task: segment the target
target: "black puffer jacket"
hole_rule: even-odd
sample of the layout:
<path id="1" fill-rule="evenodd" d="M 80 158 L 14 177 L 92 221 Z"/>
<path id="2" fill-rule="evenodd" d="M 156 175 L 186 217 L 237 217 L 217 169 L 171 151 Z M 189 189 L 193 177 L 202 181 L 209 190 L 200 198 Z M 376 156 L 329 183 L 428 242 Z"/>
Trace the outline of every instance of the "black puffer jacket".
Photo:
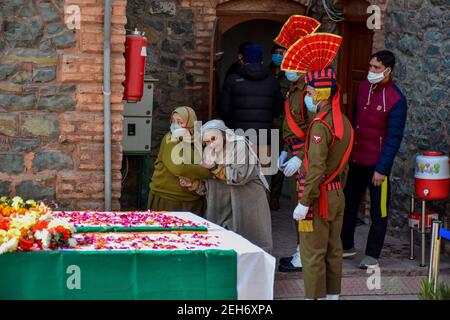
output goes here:
<path id="1" fill-rule="evenodd" d="M 279 83 L 267 67 L 261 64 L 247 64 L 238 70 L 238 74 L 231 74 L 225 81 L 216 106 L 218 114 L 226 123 L 230 128 L 235 129 L 239 128 L 246 130 L 251 128 L 256 129 L 270 129 L 274 128 L 273 119 L 282 113 L 284 100 L 280 90 Z"/>

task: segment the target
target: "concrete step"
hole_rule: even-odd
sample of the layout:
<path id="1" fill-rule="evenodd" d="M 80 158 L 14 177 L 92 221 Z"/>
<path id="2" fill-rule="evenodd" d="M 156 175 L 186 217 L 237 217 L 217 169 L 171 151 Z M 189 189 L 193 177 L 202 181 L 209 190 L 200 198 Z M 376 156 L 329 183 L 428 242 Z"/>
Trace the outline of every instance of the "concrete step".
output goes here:
<path id="1" fill-rule="evenodd" d="M 415 269 L 394 268 L 384 269 L 381 266 L 380 272 L 382 276 L 401 276 L 405 277 L 420 276 L 424 277 L 428 276 L 428 267 L 419 267 Z M 374 273 L 369 273 L 369 271 L 355 268 L 356 269 L 344 269 L 342 276 L 344 278 L 367 277 Z M 301 279 L 303 279 L 303 272 L 281 272 L 275 271 L 275 280 Z M 440 269 L 440 275 L 450 275 L 450 268 L 446 268 L 444 269 Z"/>
<path id="2" fill-rule="evenodd" d="M 342 279 L 341 299 L 346 300 L 419 300 L 418 294 L 420 289 L 420 282 L 427 277 L 421 276 L 382 276 L 378 285 L 372 281 L 367 277 L 347 277 Z M 274 299 L 304 299 L 304 285 L 302 279 L 277 279 L 275 282 Z M 440 275 L 439 280 L 449 284 L 450 286 L 450 274 Z"/>

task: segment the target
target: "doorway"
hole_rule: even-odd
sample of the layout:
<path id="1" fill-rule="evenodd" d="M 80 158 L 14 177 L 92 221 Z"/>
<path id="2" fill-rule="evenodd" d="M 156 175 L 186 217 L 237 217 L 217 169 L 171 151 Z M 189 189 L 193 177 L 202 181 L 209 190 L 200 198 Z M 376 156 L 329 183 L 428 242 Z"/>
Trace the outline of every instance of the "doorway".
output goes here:
<path id="1" fill-rule="evenodd" d="M 369 16 L 366 10 L 367 6 L 371 4 L 364 0 L 348 0 L 344 1 L 340 1 L 344 15 L 344 21 L 339 24 L 339 33 L 343 38 L 340 53 L 338 59 L 338 65 L 337 76 L 341 87 L 342 107 L 343 111 L 351 122 L 353 115 L 353 111 L 356 101 L 358 87 L 361 82 L 365 80 L 368 70 L 369 62 L 372 52 L 374 31 L 367 28 L 366 21 Z"/>
<path id="2" fill-rule="evenodd" d="M 217 6 L 216 11 L 217 17 L 214 23 L 213 31 L 211 41 L 209 83 L 210 81 L 208 114 L 209 118 L 213 118 L 217 95 L 222 85 L 224 76 L 228 67 L 236 59 L 239 43 L 246 41 L 258 43 L 263 46 L 264 52 L 264 63 L 270 63 L 270 50 L 273 45 L 273 40 L 277 35 L 285 21 L 293 14 L 304 14 L 306 10 L 306 6 L 292 0 L 232 0 L 223 3 Z"/>
<path id="3" fill-rule="evenodd" d="M 244 22 L 230 29 L 224 33 L 222 35 L 221 41 L 223 56 L 218 66 L 219 82 L 219 87 L 222 87 L 225 79 L 226 72 L 231 65 L 236 61 L 239 45 L 244 42 L 250 42 L 261 45 L 263 52 L 263 57 L 264 65 L 269 65 L 271 61 L 271 56 L 270 52 L 273 45 L 274 45 L 273 40 L 278 34 L 282 26 L 281 22 L 270 20 L 252 20 L 250 21 Z"/>
<path id="4" fill-rule="evenodd" d="M 236 61 L 239 45 L 244 42 L 251 42 L 261 45 L 263 52 L 263 58 L 264 64 L 268 66 L 271 61 L 271 50 L 274 44 L 273 40 L 275 39 L 282 27 L 284 22 L 288 19 L 289 16 L 263 16 L 261 15 L 250 20 L 248 18 L 236 23 L 236 16 L 232 21 L 226 18 L 217 18 L 215 25 L 210 58 L 211 63 L 210 84 L 209 118 L 214 118 L 215 114 L 215 106 L 219 92 L 223 85 L 228 68 Z"/>

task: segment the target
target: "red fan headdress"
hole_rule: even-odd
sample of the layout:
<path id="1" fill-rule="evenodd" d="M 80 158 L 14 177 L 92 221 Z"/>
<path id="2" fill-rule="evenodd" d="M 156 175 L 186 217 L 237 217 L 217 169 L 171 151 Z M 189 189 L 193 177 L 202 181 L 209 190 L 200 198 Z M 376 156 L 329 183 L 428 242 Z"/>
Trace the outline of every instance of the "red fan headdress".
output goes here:
<path id="1" fill-rule="evenodd" d="M 315 88 L 317 100 L 324 100 L 329 98 L 332 86 L 337 85 L 335 72 L 330 65 L 338 51 L 343 37 L 328 33 L 315 33 L 306 36 L 300 39 L 288 49 L 283 59 L 281 66 L 281 70 L 307 73 L 305 79 L 307 84 Z M 338 90 L 332 101 L 332 109 L 334 129 L 336 138 L 341 139 L 343 135 L 343 125 L 340 106 L 340 95 Z"/>
<path id="2" fill-rule="evenodd" d="M 300 39 L 288 49 L 284 57 L 280 68 L 285 71 L 303 72 L 318 71 L 327 67 L 332 61 L 336 55 L 342 41 L 342 37 L 328 33 L 313 33 Z"/>
<path id="3" fill-rule="evenodd" d="M 297 15 L 293 15 L 285 23 L 280 31 L 279 35 L 275 38 L 274 42 L 279 45 L 287 49 L 293 45 L 297 41 L 301 38 L 307 35 L 314 33 L 320 26 L 320 22 L 312 18 L 307 16 Z"/>

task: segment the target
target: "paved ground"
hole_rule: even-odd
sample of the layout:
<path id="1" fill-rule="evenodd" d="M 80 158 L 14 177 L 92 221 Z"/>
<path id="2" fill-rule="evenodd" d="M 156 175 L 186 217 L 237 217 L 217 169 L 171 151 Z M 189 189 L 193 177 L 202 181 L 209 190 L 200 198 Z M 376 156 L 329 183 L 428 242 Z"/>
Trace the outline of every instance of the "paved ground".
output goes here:
<path id="1" fill-rule="evenodd" d="M 358 268 L 358 264 L 363 257 L 369 226 L 364 224 L 357 227 L 355 236 L 357 255 L 352 258 L 344 260 L 341 299 L 346 300 L 352 299 L 357 300 L 378 300 L 382 299 L 391 300 L 417 300 L 418 296 L 420 281 L 425 278 L 428 273 L 428 267 L 420 267 L 420 247 L 416 246 L 415 250 L 416 260 L 409 260 L 409 243 L 400 240 L 386 235 L 385 245 L 380 260 L 380 268 L 381 280 L 379 289 L 369 290 L 367 284 L 369 278 L 372 274 Z M 281 209 L 272 213 L 274 250 L 273 255 L 278 258 L 291 255 L 295 251 L 296 243 L 296 233 L 288 197 L 285 193 L 287 186 L 285 186 L 281 200 Z M 275 299 L 303 299 L 304 291 L 302 273 L 283 273 L 277 272 L 275 278 Z M 450 257 L 441 255 L 440 268 L 440 280 L 450 284 Z M 428 255 L 426 261 L 427 265 L 429 261 Z M 429 253 L 429 247 L 425 252 Z"/>

